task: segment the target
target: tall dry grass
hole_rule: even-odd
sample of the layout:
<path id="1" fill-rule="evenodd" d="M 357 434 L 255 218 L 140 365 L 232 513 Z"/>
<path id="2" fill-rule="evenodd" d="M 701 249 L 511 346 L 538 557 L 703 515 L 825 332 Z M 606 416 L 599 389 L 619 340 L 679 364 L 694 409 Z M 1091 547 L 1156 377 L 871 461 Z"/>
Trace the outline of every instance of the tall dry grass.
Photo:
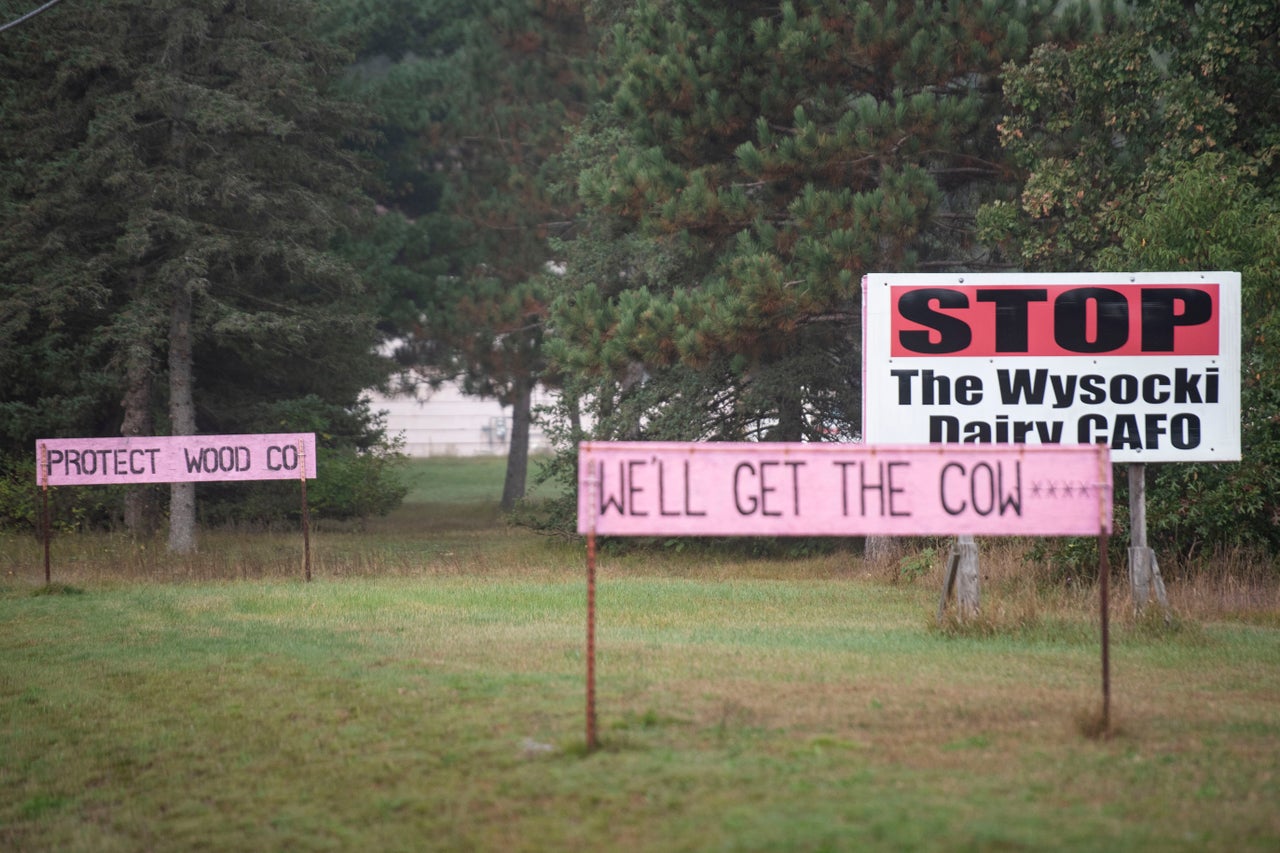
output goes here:
<path id="1" fill-rule="evenodd" d="M 353 524 L 318 523 L 310 532 L 310 563 L 314 578 L 485 575 L 544 575 L 580 572 L 584 559 L 582 542 L 549 538 L 505 523 L 495 502 L 433 503 L 421 501 L 407 504 L 386 517 Z M 304 538 L 300 530 L 204 529 L 197 554 L 169 554 L 161 537 L 141 541 L 120 533 L 55 534 L 50 551 L 52 581 L 65 583 L 222 581 L 303 578 Z M 951 539 L 937 538 L 896 541 L 897 550 L 876 559 L 863 559 L 856 544 L 795 556 L 778 549 L 725 548 L 698 542 L 639 545 L 629 542 L 602 547 L 601 564 L 626 574 L 716 579 L 862 577 L 896 585 L 915 585 L 940 591 Z M 1054 541 L 992 538 L 979 541 L 982 612 L 973 630 L 999 632 L 1024 630 L 1046 621 L 1088 621 L 1097 615 L 1099 562 L 1095 540 Z M 1228 620 L 1280 625 L 1280 562 L 1265 554 L 1237 549 L 1189 559 L 1158 553 L 1169 609 L 1151 606 L 1143 619 L 1156 612 L 1163 621 L 1207 622 Z M 29 534 L 0 533 L 0 582 L 43 582 L 42 541 Z M 1109 549 L 1111 614 L 1121 620 L 1139 621 L 1128 584 L 1125 543 L 1114 538 Z"/>
<path id="2" fill-rule="evenodd" d="M 1126 543 L 1113 540 L 1108 551 L 1111 570 L 1108 585 L 1112 617 L 1138 625 L 1156 621 L 1211 622 L 1225 620 L 1280 626 L 1280 565 L 1274 557 L 1244 549 L 1227 550 L 1192 559 L 1157 554 L 1167 597 L 1167 610 L 1154 602 L 1137 613 L 1128 578 Z M 997 631 L 1024 628 L 1050 617 L 1089 618 L 1099 610 L 1099 562 L 1096 542 L 1077 541 L 1047 549 L 1044 542 L 1015 539 L 989 539 L 978 542 L 982 611 L 973 630 Z M 913 583 L 933 585 L 940 593 L 950 542 L 942 539 L 905 542 L 897 553 L 866 564 L 868 574 L 894 584 Z"/>

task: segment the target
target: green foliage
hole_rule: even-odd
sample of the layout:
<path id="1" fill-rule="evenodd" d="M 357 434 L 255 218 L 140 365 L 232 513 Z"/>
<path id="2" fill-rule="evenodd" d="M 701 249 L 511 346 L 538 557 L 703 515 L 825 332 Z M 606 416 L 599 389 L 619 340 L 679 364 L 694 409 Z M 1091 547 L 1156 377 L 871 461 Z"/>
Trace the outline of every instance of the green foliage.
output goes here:
<path id="1" fill-rule="evenodd" d="M 1029 45 L 1047 36 L 1055 19 L 1037 4 L 962 4 L 944 14 L 922 4 L 888 13 L 880 4 L 787 3 L 774 15 L 773 4 L 639 3 L 612 35 L 615 95 L 573 149 L 591 238 L 635 234 L 647 245 L 624 242 L 609 257 L 598 239 L 578 239 L 555 317 L 557 366 L 615 383 L 637 367 L 652 375 L 677 365 L 715 373 L 730 364 L 743 387 L 794 359 L 827 354 L 825 371 L 810 365 L 790 371 L 788 388 L 769 404 L 731 399 L 744 418 L 779 421 L 781 432 L 798 439 L 806 401 L 854 397 L 848 352 L 857 348 L 858 281 L 873 268 L 964 267 L 982 263 L 965 237 L 969 203 L 999 183 L 993 109 L 998 105 L 987 93 L 1003 62 L 1024 57 Z M 856 411 L 836 412 L 846 430 L 856 427 Z"/>
<path id="2" fill-rule="evenodd" d="M 442 504 L 475 505 L 496 502 L 502 490 L 504 460 L 497 456 L 431 456 L 405 459 L 401 468 L 401 476 L 409 491 L 405 498 L 407 504 Z"/>
<path id="3" fill-rule="evenodd" d="M 558 377 L 546 374 L 542 346 L 549 291 L 549 264 L 556 260 L 549 238 L 565 235 L 572 222 L 576 202 L 559 190 L 566 183 L 554 157 L 592 97 L 593 77 L 588 64 L 596 39 L 578 2 L 529 3 L 516 0 L 393 2 L 348 1 L 338 4 L 334 26 L 348 35 L 360 58 L 345 82 L 345 88 L 380 111 L 382 186 L 379 196 L 382 219 L 399 221 L 379 228 L 353 249 L 365 270 L 390 273 L 391 288 L 387 327 L 399 338 L 398 361 L 419 379 L 436 382 L 459 377 L 466 392 L 494 398 L 514 408 L 505 507 L 524 492 L 531 390 L 536 382 L 554 383 Z"/>
<path id="4" fill-rule="evenodd" d="M 309 505 L 319 519 L 346 519 L 385 515 L 400 504 L 408 489 L 398 480 L 397 464 L 399 455 L 382 447 L 364 453 L 343 449 L 319 453 L 318 462 L 326 473 L 323 480 L 317 479 L 308 492 Z"/>
<path id="5" fill-rule="evenodd" d="M 314 518 L 340 520 L 386 515 L 400 503 L 408 492 L 399 475 L 401 440 L 386 437 L 384 417 L 371 411 L 366 403 L 350 408 L 334 406 L 314 396 L 296 400 L 271 402 L 254 408 L 253 431 L 311 431 L 317 434 L 317 478 L 307 482 L 307 504 Z M 292 481 L 271 481 L 251 483 L 204 484 L 199 489 L 202 521 L 212 524 L 243 524 L 268 527 L 283 521 L 294 523 L 301 515 L 300 484 Z"/>
<path id="6" fill-rule="evenodd" d="M 407 491 L 398 475 L 399 456 L 392 450 L 380 447 L 367 451 L 359 451 L 349 447 L 335 448 L 319 447 L 317 451 L 317 478 L 306 482 L 307 504 L 312 521 L 362 519 L 385 515 L 399 505 Z M 273 528 L 283 524 L 294 525 L 301 519 L 301 487 L 299 481 L 270 481 L 257 483 L 242 483 L 204 487 L 200 489 L 201 520 L 207 524 Z"/>
<path id="7" fill-rule="evenodd" d="M 1019 199 L 991 205 L 981 215 L 983 241 L 1001 248 L 1010 262 L 1047 271 L 1099 269 L 1098 251 L 1122 242 L 1123 221 L 1135 219 L 1143 197 L 1158 190 L 1179 166 L 1209 152 L 1222 155 L 1228 165 L 1245 167 L 1263 192 L 1275 193 L 1280 166 L 1280 103 L 1273 82 L 1280 73 L 1280 53 L 1274 48 L 1280 10 L 1269 0 L 1228 0 L 1191 6 L 1175 0 L 1161 0 L 1129 7 L 1120 4 L 1103 19 L 1103 33 L 1080 44 L 1044 44 L 1007 71 L 1004 82 L 1007 113 L 1000 125 L 1000 142 L 1026 176 Z"/>
<path id="8" fill-rule="evenodd" d="M 405 337 L 404 362 L 448 375 L 463 374 L 476 392 L 504 397 L 516 375 L 538 375 L 544 272 L 552 257 L 547 238 L 566 229 L 574 207 L 554 191 L 561 182 L 551 158 L 590 97 L 590 81 L 581 66 L 594 44 L 581 11 L 574 3 L 533 4 L 503 0 L 482 2 L 372 3 L 355 0 L 339 4 L 331 25 L 355 45 L 358 59 L 343 88 L 379 110 L 382 218 L 389 221 L 351 250 L 397 278 L 391 301 L 396 332 Z"/>
<path id="9" fill-rule="evenodd" d="M 1099 554 L 1097 538 L 1091 537 L 1036 538 L 1025 551 L 1025 559 L 1041 569 L 1040 576 L 1045 578 L 1055 586 L 1066 586 L 1087 584 L 1097 579 L 1099 570 Z M 1112 537 L 1112 547 L 1108 554 L 1113 566 L 1121 565 L 1114 560 L 1123 553 L 1123 546 L 1119 541 L 1121 537 Z"/>
<path id="10" fill-rule="evenodd" d="M 1280 197 L 1266 197 L 1252 181 L 1248 169 L 1232 168 L 1226 156 L 1207 154 L 1175 168 L 1164 185 L 1141 200 L 1141 215 L 1123 224 L 1123 243 L 1101 255 L 1102 264 L 1137 269 L 1232 269 L 1242 272 L 1241 464 L 1158 465 L 1150 482 L 1148 524 L 1153 536 L 1165 546 L 1184 552 L 1256 544 L 1280 552 Z"/>
<path id="11" fill-rule="evenodd" d="M 1280 550 L 1280 382 L 1280 247 L 1280 101 L 1273 83 L 1280 71 L 1274 36 L 1280 28 L 1280 7 L 1266 0 L 1236 0 L 1194 5 L 1162 0 L 1125 9 L 1106 18 L 1106 31 L 1082 45 L 1045 45 L 1005 75 L 1007 114 L 1001 126 L 1001 142 L 1026 174 L 1020 200 L 986 206 L 980 218 L 982 236 L 1014 263 L 1041 270 L 1237 270 L 1242 277 L 1242 464 L 1154 465 L 1148 472 L 1148 526 L 1154 545 L 1185 554 L 1243 546 Z"/>
<path id="12" fill-rule="evenodd" d="M 10 461 L 0 469 L 0 529 L 22 529 L 39 531 L 41 507 L 40 496 L 36 475 L 36 465 L 33 457 L 24 465 Z"/>
<path id="13" fill-rule="evenodd" d="M 590 416 L 595 438 L 832 440 L 856 438 L 860 429 L 860 277 L 876 269 L 973 269 L 987 264 L 973 237 L 973 215 L 979 201 L 1001 196 L 1008 175 L 997 142 L 998 82 L 1004 63 L 1025 59 L 1033 46 L 1078 26 L 1043 3 L 979 2 L 950 4 L 649 2 L 641 0 L 613 27 L 607 40 L 611 95 L 580 127 L 564 153 L 585 211 L 552 307 L 546 351 L 556 372 L 579 379 L 570 404 Z"/>
<path id="14" fill-rule="evenodd" d="M 366 168 L 358 152 L 368 115 L 361 105 L 331 91 L 347 56 L 315 34 L 312 4 L 292 1 L 264 4 L 125 0 L 62 6 L 5 35 L 0 58 L 0 146 L 8 160 L 0 178 L 0 399 L 0 455 L 20 459 L 37 437 L 160 434 L 187 427 L 169 423 L 170 403 L 184 399 L 182 348 L 169 347 L 172 330 L 188 327 L 193 342 L 195 429 L 207 433 L 253 431 L 282 400 L 321 399 L 328 414 L 309 428 L 344 436 L 349 449 L 368 447 L 376 435 L 346 432 L 362 390 L 385 379 L 389 364 L 375 353 L 380 336 L 374 321 L 383 294 L 334 254 L 334 240 L 364 228 Z M 281 419 L 271 429 L 303 430 L 304 424 Z M 190 299 L 190 318 L 179 308 Z"/>
<path id="15" fill-rule="evenodd" d="M 929 574 L 936 568 L 940 561 L 946 561 L 946 551 L 934 545 L 927 545 L 911 554 L 905 555 L 898 560 L 897 577 L 911 583 Z"/>
<path id="16" fill-rule="evenodd" d="M 74 596 L 83 595 L 86 590 L 82 588 L 60 583 L 50 583 L 32 591 L 32 597 L 49 596 Z M 30 810 L 30 816 L 37 816 L 46 804 L 36 800 L 36 808 Z M 59 801 L 53 805 L 60 805 Z"/>
<path id="17" fill-rule="evenodd" d="M 47 503 L 51 532 L 67 532 L 106 528 L 118 523 L 123 492 L 119 487 L 68 488 L 51 488 L 44 492 L 38 487 L 34 451 L 29 458 L 0 458 L 0 531 L 29 532 L 38 536 L 43 532 L 43 514 Z"/>

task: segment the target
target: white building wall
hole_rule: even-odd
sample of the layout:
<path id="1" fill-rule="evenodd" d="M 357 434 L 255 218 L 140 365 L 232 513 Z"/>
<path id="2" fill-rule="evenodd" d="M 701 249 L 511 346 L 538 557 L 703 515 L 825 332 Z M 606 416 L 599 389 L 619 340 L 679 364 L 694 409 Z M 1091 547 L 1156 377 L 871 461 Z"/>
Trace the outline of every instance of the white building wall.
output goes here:
<path id="1" fill-rule="evenodd" d="M 504 455 L 508 452 L 512 410 L 491 399 L 482 399 L 464 395 L 456 385 L 448 384 L 437 389 L 421 388 L 412 393 L 388 396 L 375 392 L 366 392 L 372 410 L 385 412 L 388 437 L 401 436 L 404 441 L 403 452 L 412 457 Z M 551 445 L 535 423 L 530 431 L 530 453 L 549 452 Z M 552 402 L 546 391 L 535 391 L 533 402 L 534 407 Z"/>

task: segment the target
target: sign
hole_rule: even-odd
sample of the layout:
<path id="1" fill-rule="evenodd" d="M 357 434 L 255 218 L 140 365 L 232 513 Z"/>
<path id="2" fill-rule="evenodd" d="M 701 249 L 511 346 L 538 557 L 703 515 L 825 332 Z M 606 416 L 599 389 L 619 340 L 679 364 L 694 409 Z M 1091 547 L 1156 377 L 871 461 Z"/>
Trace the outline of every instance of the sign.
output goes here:
<path id="1" fill-rule="evenodd" d="M 747 535 L 765 536 L 946 535 L 1094 535 L 1111 530 L 1111 469 L 1108 449 L 1101 445 L 1069 446 L 952 445 L 925 446 L 789 443 L 735 443 L 585 442 L 579 446 L 578 532 L 615 536 Z"/>
<path id="2" fill-rule="evenodd" d="M 291 434 L 209 435 L 186 436 L 40 439 L 36 442 L 38 482 L 42 485 L 59 486 L 293 479 L 316 478 L 315 433 Z"/>
<path id="3" fill-rule="evenodd" d="M 1105 443 L 1118 462 L 1225 461 L 1240 459 L 1240 276 L 1232 271 L 1185 273 L 940 275 L 876 274 L 864 278 L 863 355 L 863 439 L 869 443 L 1081 444 Z"/>

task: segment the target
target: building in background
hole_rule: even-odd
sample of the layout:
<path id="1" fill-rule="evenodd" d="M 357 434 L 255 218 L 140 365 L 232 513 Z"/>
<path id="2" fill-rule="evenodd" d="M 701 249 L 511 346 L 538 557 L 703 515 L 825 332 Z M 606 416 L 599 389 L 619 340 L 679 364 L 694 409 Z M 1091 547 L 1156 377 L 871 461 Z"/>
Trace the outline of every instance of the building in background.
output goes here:
<path id="1" fill-rule="evenodd" d="M 511 409 L 492 399 L 485 399 L 464 395 L 456 384 L 449 383 L 435 389 L 423 385 L 411 392 L 389 395 L 369 390 L 366 395 L 374 412 L 385 412 L 388 437 L 399 437 L 404 440 L 403 452 L 410 457 L 502 455 L 508 453 Z M 530 429 L 530 454 L 550 452 L 550 443 L 535 422 Z M 546 390 L 535 390 L 533 402 L 535 409 L 552 401 Z"/>

